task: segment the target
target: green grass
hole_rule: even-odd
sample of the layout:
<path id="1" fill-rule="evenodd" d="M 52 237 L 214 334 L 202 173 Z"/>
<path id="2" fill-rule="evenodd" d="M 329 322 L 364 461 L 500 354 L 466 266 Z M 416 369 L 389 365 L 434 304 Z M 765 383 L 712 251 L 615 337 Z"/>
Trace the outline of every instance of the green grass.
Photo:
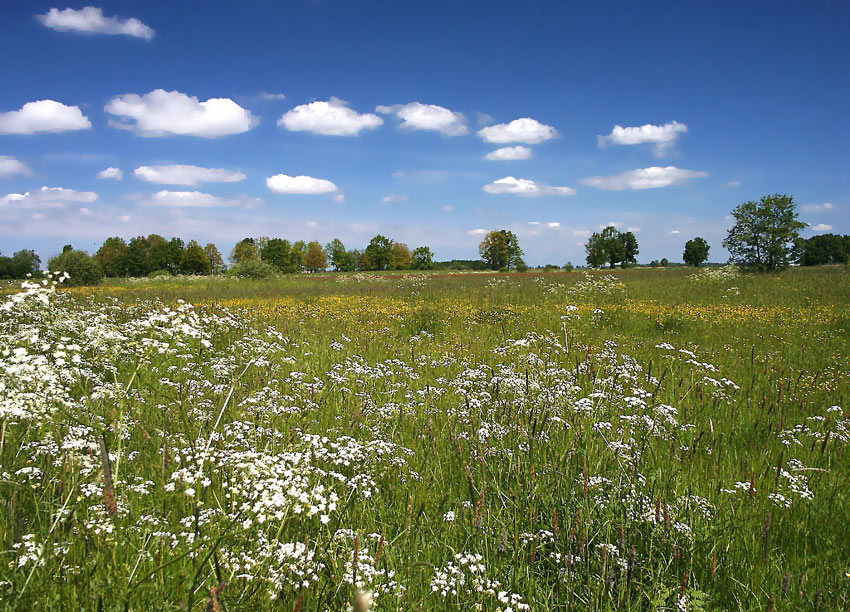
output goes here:
<path id="1" fill-rule="evenodd" d="M 97 288 L 60 290 L 43 306 L 30 299 L 3 313 L 0 338 L 0 413 L 3 417 L 0 492 L 0 603 L 10 609 L 181 610 L 346 609 L 359 590 L 376 593 L 375 609 L 606 609 L 846 609 L 850 600 L 850 492 L 850 406 L 850 272 L 827 267 L 712 279 L 681 268 L 594 273 L 309 275 L 260 281 L 217 279 L 114 282 Z"/>

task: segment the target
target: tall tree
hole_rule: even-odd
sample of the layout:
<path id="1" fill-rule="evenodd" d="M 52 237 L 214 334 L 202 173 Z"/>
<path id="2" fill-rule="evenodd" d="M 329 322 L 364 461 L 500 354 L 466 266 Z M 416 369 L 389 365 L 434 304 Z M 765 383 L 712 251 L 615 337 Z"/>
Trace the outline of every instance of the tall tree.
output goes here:
<path id="1" fill-rule="evenodd" d="M 203 247 L 209 261 L 211 274 L 221 274 L 226 269 L 221 253 L 214 243 L 209 243 Z"/>
<path id="2" fill-rule="evenodd" d="M 607 263 L 610 268 L 614 268 L 616 264 L 625 261 L 632 262 L 638 251 L 638 247 L 636 239 L 632 233 L 621 234 L 614 226 L 608 226 L 598 233 L 594 233 L 588 240 L 585 246 L 587 255 L 586 260 L 591 267 L 600 267 Z M 631 259 L 626 258 L 631 254 Z"/>
<path id="3" fill-rule="evenodd" d="M 800 246 L 799 231 L 808 225 L 799 221 L 792 196 L 778 195 L 763 196 L 759 202 L 749 201 L 738 206 L 731 212 L 736 221 L 722 244 L 731 254 L 730 261 L 758 270 L 769 271 L 784 269 L 798 257 Z"/>
<path id="4" fill-rule="evenodd" d="M 28 276 L 36 276 L 40 274 L 41 270 L 40 268 L 41 264 L 40 256 L 33 250 L 20 250 L 12 256 L 11 260 L 12 278 L 22 279 Z"/>
<path id="5" fill-rule="evenodd" d="M 260 259 L 260 252 L 257 247 L 254 239 L 249 237 L 237 242 L 232 251 L 230 257 L 231 262 L 235 264 L 248 262 Z"/>
<path id="6" fill-rule="evenodd" d="M 280 272 L 292 272 L 289 268 L 291 257 L 291 246 L 288 240 L 278 238 L 272 238 L 267 240 L 261 252 L 261 256 L 262 260 L 274 266 Z"/>
<path id="7" fill-rule="evenodd" d="M 393 245 L 391 255 L 391 268 L 395 270 L 403 270 L 410 269 L 413 263 L 411 253 L 406 244 L 399 242 L 395 242 Z"/>
<path id="8" fill-rule="evenodd" d="M 137 236 L 130 240 L 125 253 L 125 267 L 127 275 L 134 277 L 140 277 L 145 276 L 151 271 L 148 265 L 148 253 L 149 247 L 147 239 L 143 236 Z"/>
<path id="9" fill-rule="evenodd" d="M 516 235 L 509 231 L 503 230 L 495 230 L 488 233 L 479 245 L 479 252 L 482 260 L 493 270 L 516 268 L 522 261 L 523 252 L 519 245 Z"/>
<path id="10" fill-rule="evenodd" d="M 633 265 L 637 263 L 636 257 L 639 252 L 639 248 L 637 240 L 635 236 L 631 231 L 626 231 L 628 232 L 620 233 L 619 238 L 623 245 L 624 254 L 623 259 L 623 263 L 627 263 Z"/>
<path id="11" fill-rule="evenodd" d="M 315 272 L 327 269 L 328 263 L 328 257 L 326 252 L 318 241 L 313 241 L 308 244 L 307 251 L 304 258 L 304 265 L 306 269 Z"/>
<path id="12" fill-rule="evenodd" d="M 333 266 L 336 271 L 340 271 L 344 269 L 348 258 L 348 254 L 342 241 L 338 238 L 334 238 L 331 242 L 327 244 L 325 248 L 332 266 Z"/>
<path id="13" fill-rule="evenodd" d="M 292 272 L 301 272 L 304 268 L 304 261 L 307 250 L 307 246 L 306 242 L 299 240 L 292 244 L 292 247 L 290 253 L 290 260 L 287 271 Z"/>
<path id="14" fill-rule="evenodd" d="M 204 248 L 195 240 L 191 240 L 186 246 L 181 255 L 180 270 L 183 274 L 206 275 L 210 273 L 210 260 Z"/>
<path id="15" fill-rule="evenodd" d="M 93 257 L 97 260 L 103 270 L 106 277 L 119 277 L 127 275 L 127 251 L 128 247 L 123 238 L 117 237 L 110 237 L 105 240 L 103 244 Z"/>
<path id="16" fill-rule="evenodd" d="M 168 244 L 168 249 L 169 257 L 168 264 L 166 269 L 173 274 L 178 274 L 181 270 L 181 264 L 183 253 L 185 246 L 183 240 L 177 237 L 173 237 Z"/>
<path id="17" fill-rule="evenodd" d="M 850 236 L 843 236 L 832 234 L 821 234 L 804 240 L 800 260 L 801 265 L 805 266 L 847 263 L 850 259 Z"/>
<path id="18" fill-rule="evenodd" d="M 381 235 L 376 235 L 370 242 L 363 255 L 363 265 L 364 269 L 373 270 L 385 270 L 390 267 L 392 259 L 392 251 L 394 242 L 390 239 Z"/>
<path id="19" fill-rule="evenodd" d="M 710 248 L 706 240 L 701 237 L 696 237 L 686 242 L 683 254 L 683 259 L 686 264 L 696 267 L 707 260 Z"/>
<path id="20" fill-rule="evenodd" d="M 146 241 L 148 246 L 147 257 L 147 263 L 148 273 L 169 270 L 171 263 L 171 249 L 168 242 L 161 236 L 156 234 L 152 234 L 147 237 Z"/>
<path id="21" fill-rule="evenodd" d="M 412 252 L 413 268 L 419 270 L 429 270 L 434 268 L 433 254 L 428 246 L 422 246 L 417 248 Z"/>

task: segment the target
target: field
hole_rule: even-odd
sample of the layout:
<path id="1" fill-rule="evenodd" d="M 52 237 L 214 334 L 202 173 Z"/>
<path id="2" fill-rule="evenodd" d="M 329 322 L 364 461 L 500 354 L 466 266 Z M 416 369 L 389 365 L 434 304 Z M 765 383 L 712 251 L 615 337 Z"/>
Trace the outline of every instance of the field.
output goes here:
<path id="1" fill-rule="evenodd" d="M 11 610 L 306 610 L 347 609 L 410 610 L 666 609 L 671 610 L 847 610 L 850 595 L 850 269 L 790 269 L 782 274 L 749 276 L 728 269 L 502 274 L 322 274 L 262 281 L 207 278 L 123 281 L 92 288 L 6 290 L 0 308 L 0 605 Z"/>

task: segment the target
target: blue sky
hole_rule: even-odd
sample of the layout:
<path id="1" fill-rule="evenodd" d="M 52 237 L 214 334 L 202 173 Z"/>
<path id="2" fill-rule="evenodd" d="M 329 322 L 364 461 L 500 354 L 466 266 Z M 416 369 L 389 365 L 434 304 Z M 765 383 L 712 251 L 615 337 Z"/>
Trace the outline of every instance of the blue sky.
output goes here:
<path id="1" fill-rule="evenodd" d="M 850 233 L 850 187 L 848 183 L 850 10 L 845 2 L 428 2 L 272 1 L 244 0 L 238 3 L 101 2 L 93 6 L 29 2 L 3 3 L 0 14 L 0 252 L 35 247 L 45 260 L 67 243 L 93 252 L 106 237 L 155 233 L 217 243 L 224 253 L 244 235 L 327 241 L 339 236 L 349 248 L 365 246 L 377 232 L 414 246 L 430 245 L 438 259 L 476 258 L 482 230 L 506 228 L 517 233 L 529 264 L 583 262 L 586 235 L 610 223 L 637 232 L 642 262 L 663 257 L 678 262 L 686 240 L 700 234 L 711 243 L 711 260 L 726 259 L 720 243 L 730 225 L 729 212 L 741 202 L 774 193 L 793 194 L 810 236 L 820 232 Z"/>

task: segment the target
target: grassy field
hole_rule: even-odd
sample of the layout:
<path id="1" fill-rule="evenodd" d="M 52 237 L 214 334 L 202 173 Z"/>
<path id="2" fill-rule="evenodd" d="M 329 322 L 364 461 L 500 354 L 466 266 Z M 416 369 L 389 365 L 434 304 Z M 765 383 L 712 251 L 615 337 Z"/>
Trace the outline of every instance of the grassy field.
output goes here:
<path id="1" fill-rule="evenodd" d="M 12 610 L 342 610 L 371 596 L 374 610 L 432 610 L 666 609 L 671 610 L 847 610 L 850 601 L 850 270 L 845 268 L 791 269 L 779 275 L 745 276 L 726 269 L 504 274 L 327 274 L 259 281 L 208 278 L 124 281 L 92 288 L 6 292 L 0 311 L 0 605 Z"/>

